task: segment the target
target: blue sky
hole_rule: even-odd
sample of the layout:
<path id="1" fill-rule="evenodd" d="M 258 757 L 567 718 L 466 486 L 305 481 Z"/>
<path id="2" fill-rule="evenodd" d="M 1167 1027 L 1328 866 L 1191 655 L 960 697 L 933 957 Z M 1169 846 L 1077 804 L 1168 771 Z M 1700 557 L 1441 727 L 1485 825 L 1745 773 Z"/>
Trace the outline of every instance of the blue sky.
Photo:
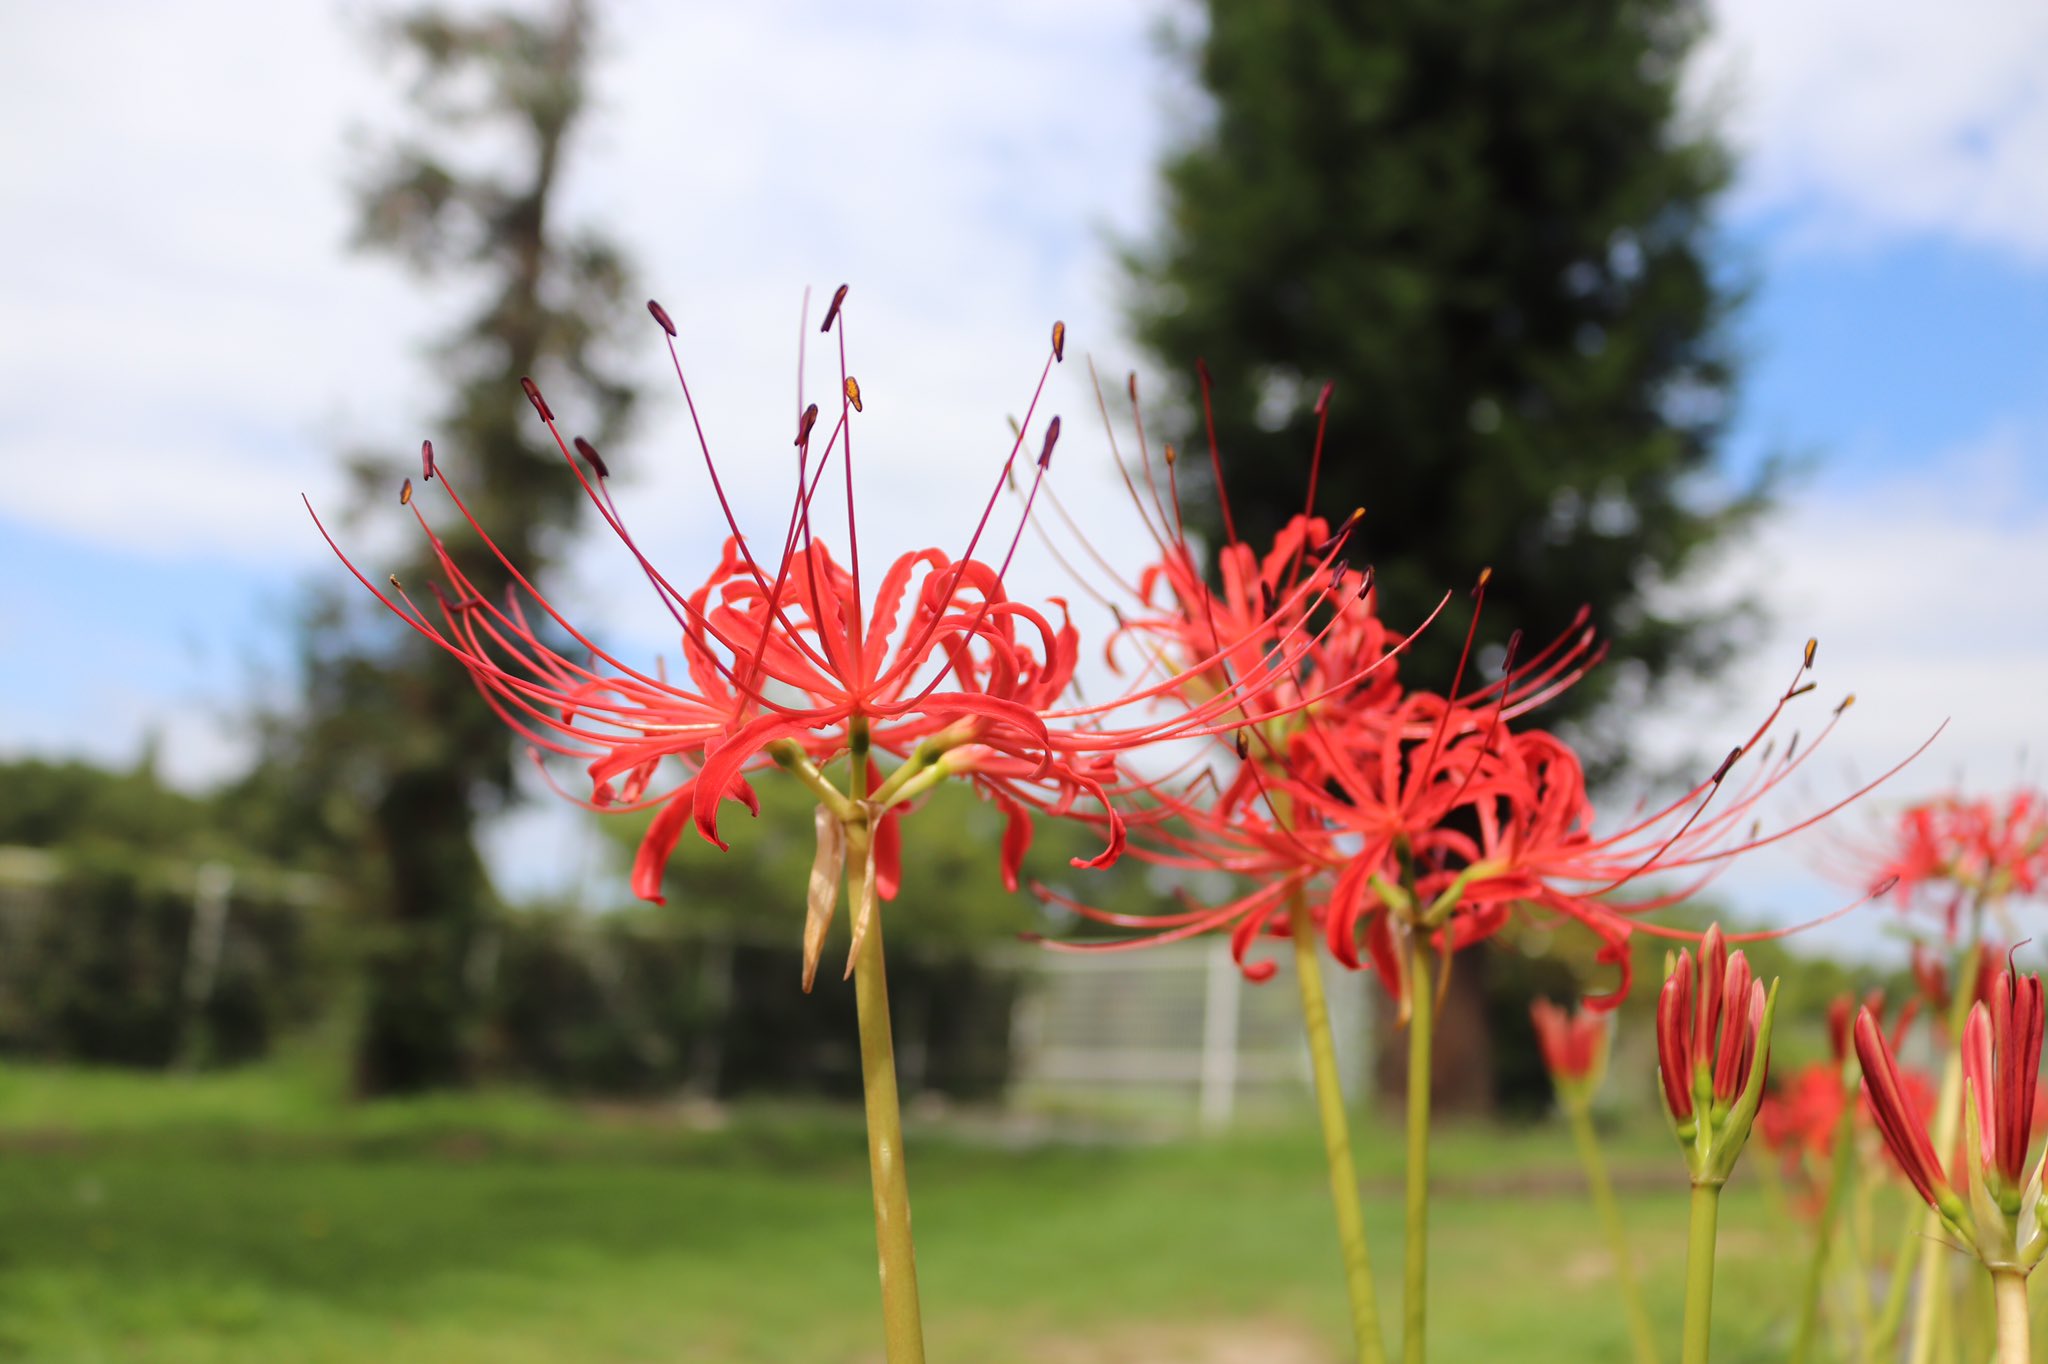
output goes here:
<path id="1" fill-rule="evenodd" d="M 197 783 L 232 768 L 241 753 L 232 717 L 258 663 L 279 661 L 293 585 L 333 571 L 296 500 L 341 503 L 337 451 L 366 443 L 412 448 L 434 392 L 417 349 L 447 318 L 450 300 L 343 250 L 353 133 L 393 127 L 395 78 L 375 69 L 344 11 L 228 0 L 171 8 L 132 2 L 105 7 L 14 7 L 0 23 L 14 75 L 0 87 L 8 127 L 0 218 L 0 412 L 0 751 L 129 756 L 154 732 L 172 774 Z M 1693 116 L 1717 120 L 1745 158 L 1725 215 L 1729 266 L 1757 285 L 1739 333 L 1751 368 L 1729 459 L 1737 474 L 1771 449 L 1814 460 L 1770 527 L 1680 594 L 1765 592 L 1781 621 L 1711 694 L 1671 697 L 1644 722 L 1643 744 L 1677 748 L 1766 704 L 1807 633 L 1823 638 L 1823 682 L 1865 699 L 1839 747 L 1839 777 L 1877 769 L 1951 714 L 1951 732 L 1896 791 L 2009 780 L 2018 749 L 2048 747 L 2037 699 L 2048 686 L 2048 88 L 2048 7 L 1980 0 L 1931 11 L 1902 4 L 1723 0 L 1694 77 Z M 1113 374 L 1138 360 L 1119 325 L 1108 237 L 1142 231 L 1153 211 L 1151 168 L 1189 98 L 1152 49 L 1156 5 L 903 3 L 858 19 L 824 3 L 682 8 L 632 0 L 615 8 L 598 115 L 580 148 L 569 208 L 621 237 L 684 327 L 686 356 L 746 514 L 770 515 L 781 496 L 736 453 L 786 439 L 791 334 L 802 287 L 856 282 L 861 376 L 873 407 L 863 538 L 907 540 L 981 498 L 1004 414 L 1021 409 L 1052 317 Z M 651 334 L 633 362 L 655 387 L 643 430 L 620 453 L 638 526 L 657 548 L 701 543 L 712 528 Z M 658 636 L 652 604 L 618 597 L 611 548 L 594 542 L 579 555 L 566 596 L 628 635 Z M 1816 904 L 1801 857 L 1787 854 L 1742 885 Z M 559 860 L 576 835 L 560 818 L 531 814 L 516 841 Z M 378 522 L 348 532 L 370 562 L 402 527 Z M 1088 400 L 1071 374 L 1052 400 L 1076 413 Z"/>

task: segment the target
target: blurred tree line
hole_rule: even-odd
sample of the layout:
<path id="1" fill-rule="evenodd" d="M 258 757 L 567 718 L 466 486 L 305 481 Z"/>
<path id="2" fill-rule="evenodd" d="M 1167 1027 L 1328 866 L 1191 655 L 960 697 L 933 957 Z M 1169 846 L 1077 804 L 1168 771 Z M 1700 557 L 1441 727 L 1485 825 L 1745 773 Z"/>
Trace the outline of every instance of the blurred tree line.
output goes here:
<path id="1" fill-rule="evenodd" d="M 147 760 L 128 771 L 33 760 L 0 764 L 0 1055 L 154 1068 L 224 1065 L 261 1058 L 292 1035 L 361 1012 L 365 970 L 383 926 L 362 914 L 344 868 L 316 876 L 274 855 L 261 788 L 243 781 L 200 795 L 165 786 Z M 814 994 L 800 992 L 802 890 L 811 860 L 808 798 L 792 784 L 764 784 L 761 819 L 730 821 L 731 853 L 685 843 L 670 907 L 601 902 L 601 911 L 542 903 L 499 909 L 479 931 L 463 968 L 469 1007 L 462 1042 L 473 1077 L 606 1095 L 800 1093 L 852 1098 L 860 1093 L 850 994 L 827 974 Z M 1002 816 L 963 789 L 942 788 L 919 811 L 918 911 L 892 933 L 892 984 L 905 1090 L 970 1100 L 999 1094 L 1010 1072 L 1011 1011 L 1023 983 L 1017 934 L 1042 925 L 1032 901 L 1003 893 L 984 850 L 1001 840 Z M 1086 842 L 1075 830 L 1050 829 L 1026 861 L 1027 874 L 1057 881 Z M 605 820 L 617 893 L 646 818 Z M 1114 880 L 1115 904 L 1131 909 L 1151 893 L 1129 873 Z M 843 915 L 827 956 L 848 946 Z"/>

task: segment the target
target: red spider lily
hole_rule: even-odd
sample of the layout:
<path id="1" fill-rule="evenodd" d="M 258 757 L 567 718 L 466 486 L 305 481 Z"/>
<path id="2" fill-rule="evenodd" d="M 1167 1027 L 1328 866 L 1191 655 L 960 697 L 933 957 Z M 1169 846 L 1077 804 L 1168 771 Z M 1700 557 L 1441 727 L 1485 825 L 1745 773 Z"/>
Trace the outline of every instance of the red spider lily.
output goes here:
<path id="1" fill-rule="evenodd" d="M 1099 923 L 1147 931 L 1149 938 L 1064 945 L 1073 950 L 1117 950 L 1228 928 L 1237 958 L 1254 980 L 1271 976 L 1274 965 L 1247 957 L 1260 935 L 1290 932 L 1288 905 L 1304 897 L 1338 961 L 1355 969 L 1369 961 L 1408 1008 L 1406 934 L 1426 932 L 1448 953 L 1498 932 L 1519 908 L 1576 920 L 1602 939 L 1601 958 L 1622 972 L 1613 992 L 1587 1001 L 1608 1008 L 1628 992 L 1629 937 L 1637 917 L 1695 894 L 1729 859 L 1803 829 L 1848 801 L 1770 833 L 1742 830 L 1764 798 L 1807 761 L 1795 737 L 1775 760 L 1770 732 L 1792 700 L 1810 690 L 1811 644 L 1791 685 L 1755 732 L 1710 777 L 1669 805 L 1600 836 L 1579 758 L 1557 737 L 1516 727 L 1519 716 L 1573 684 L 1603 653 L 1582 617 L 1546 648 L 1525 659 L 1511 640 L 1503 676 L 1487 686 L 1461 692 L 1472 635 L 1446 695 L 1400 689 L 1393 666 L 1405 639 L 1377 621 L 1368 576 L 1338 570 L 1318 598 L 1339 603 L 1293 681 L 1262 692 L 1268 704 L 1286 707 L 1281 723 L 1247 706 L 1229 777 L 1207 766 L 1177 789 L 1154 783 L 1140 792 L 1150 806 L 1135 847 L 1140 857 L 1178 870 L 1230 870 L 1254 887 L 1238 899 L 1155 916 L 1110 914 L 1053 891 L 1046 896 Z M 1133 588 L 1113 643 L 1133 641 L 1153 661 L 1206 653 L 1217 660 L 1200 685 L 1220 688 L 1259 654 L 1246 623 L 1264 611 L 1269 630 L 1283 623 L 1270 604 L 1301 579 L 1309 545 L 1329 529 L 1304 512 L 1262 554 L 1230 535 L 1218 557 L 1220 591 L 1209 591 L 1179 531 L 1177 502 L 1161 497 L 1139 426 L 1146 494 L 1130 486 L 1162 555 Z M 1690 879 L 1662 893 L 1616 900 L 1614 891 L 1666 870 Z M 1215 648 L 1225 633 L 1248 643 L 1237 656 Z M 1737 765 L 1760 750 L 1741 781 L 1729 783 Z M 1177 500 L 1170 447 L 1163 480 Z M 1220 492 L 1222 463 L 1212 437 L 1210 455 Z M 1309 494 L 1322 451 L 1319 430 Z"/>
<path id="2" fill-rule="evenodd" d="M 1792 1188 L 1792 1208 L 1801 1215 L 1814 1216 L 1821 1211 L 1827 1191 L 1822 1173 L 1827 1167 L 1850 1095 L 1839 1064 L 1818 1060 L 1801 1067 L 1766 1096 L 1758 1112 L 1754 1130 L 1765 1150 L 1778 1158 L 1784 1178 Z"/>
<path id="3" fill-rule="evenodd" d="M 1605 1068 L 1609 1038 L 1608 1020 L 1601 1014 L 1584 1009 L 1569 1012 L 1546 999 L 1533 1000 L 1530 1010 L 1544 1064 L 1561 1094 L 1588 1094 L 1597 1087 Z"/>
<path id="4" fill-rule="evenodd" d="M 1240 643 L 1226 632 L 1208 653 L 1099 704 L 1065 704 L 1079 649 L 1075 629 L 1007 596 L 1002 580 L 1053 455 L 1060 419 L 1047 422 L 1018 525 L 999 564 L 979 558 L 1003 484 L 1012 478 L 1048 374 L 1063 352 L 1064 328 L 1058 325 L 1037 388 L 982 514 L 957 558 L 931 547 L 896 557 L 870 594 L 864 588 L 851 470 L 853 416 L 862 409 L 861 388 L 846 370 L 842 285 L 824 319 L 838 341 L 841 395 L 837 419 L 821 432 L 817 404 L 805 408 L 796 425 L 793 505 L 777 540 L 761 547 L 735 521 L 680 364 L 675 325 L 658 303 L 648 307 L 664 331 L 729 537 L 711 574 L 685 592 L 643 554 L 610 493 L 606 463 L 585 440 L 566 441 L 540 389 L 526 380 L 526 394 L 583 490 L 677 622 L 686 678 L 637 669 L 608 653 L 574 626 L 498 548 L 429 455 L 423 467 L 514 585 L 501 605 L 479 589 L 416 505 L 412 507 L 442 574 L 430 615 L 393 578 L 389 594 L 349 567 L 390 610 L 468 669 L 488 704 L 535 750 L 585 764 L 591 809 L 656 811 L 634 863 L 635 893 L 660 902 L 662 871 L 687 822 L 719 847 L 718 808 L 728 798 L 756 808 L 749 778 L 772 763 L 797 774 L 841 827 L 861 826 L 868 851 L 855 943 L 877 897 L 893 898 L 901 874 L 897 814 L 942 778 L 963 775 L 1003 809 L 1008 821 L 999 863 L 1013 888 L 1035 813 L 1087 817 L 1107 835 L 1103 852 L 1079 865 L 1106 865 L 1122 851 L 1123 819 L 1108 803 L 1119 753 L 1145 744 L 1220 733 L 1295 665 L 1306 646 L 1300 630 L 1249 620 L 1265 651 L 1227 684 L 1162 716 L 1132 719 L 1129 710 L 1184 691 Z M 848 556 L 843 565 L 813 532 L 828 474 L 844 484 Z M 824 778 L 824 766 L 851 754 L 855 778 L 844 792 Z M 817 879 L 835 886 L 839 868 L 822 831 Z M 1272 609 L 1301 616 L 1315 607 L 1306 587 Z M 809 939 L 823 932 L 816 895 Z M 1326 582 L 1329 547 L 1312 568 Z M 899 760 L 884 774 L 875 753 Z"/>
<path id="5" fill-rule="evenodd" d="M 2048 794 L 2023 788 L 2000 800 L 1942 795 L 1902 810 L 1884 847 L 1865 855 L 1875 881 L 1890 880 L 1901 908 L 1922 907 L 1939 912 L 1951 937 L 1956 934 L 1967 909 L 1996 905 L 2008 899 L 2038 897 L 2048 881 Z"/>
<path id="6" fill-rule="evenodd" d="M 1593 1008 L 1611 1007 L 1629 990 L 1629 938 L 1640 916 L 1693 896 L 1733 857 L 1792 835 L 1862 794 L 1868 787 L 1777 830 L 1743 829 L 1765 797 L 1792 775 L 1819 745 L 1788 744 L 1777 756 L 1767 736 L 1790 702 L 1808 690 L 1804 665 L 1766 719 L 1714 774 L 1673 802 L 1605 835 L 1594 833 L 1595 815 L 1580 762 L 1569 746 L 1547 732 L 1517 732 L 1511 716 L 1582 667 L 1591 647 L 1583 632 L 1559 642 L 1466 701 L 1413 691 L 1371 706 L 1306 708 L 1279 744 L 1249 753 L 1235 780 L 1214 801 L 1160 799 L 1181 828 L 1146 828 L 1138 854 L 1177 867 L 1220 867 L 1253 878 L 1257 888 L 1231 903 L 1153 919 L 1080 912 L 1119 926 L 1150 927 L 1174 937 L 1230 926 L 1240 958 L 1296 890 L 1311 896 L 1332 954 L 1353 968 L 1369 959 L 1405 1003 L 1407 988 L 1399 935 L 1417 930 L 1434 934 L 1447 953 L 1498 932 L 1514 912 L 1547 912 L 1581 923 L 1602 939 L 1601 959 L 1621 970 L 1613 991 L 1587 1000 Z M 1614 892 L 1656 872 L 1679 872 L 1690 879 L 1662 892 L 1618 900 Z M 1762 750 L 1746 779 L 1730 782 L 1741 758 Z"/>

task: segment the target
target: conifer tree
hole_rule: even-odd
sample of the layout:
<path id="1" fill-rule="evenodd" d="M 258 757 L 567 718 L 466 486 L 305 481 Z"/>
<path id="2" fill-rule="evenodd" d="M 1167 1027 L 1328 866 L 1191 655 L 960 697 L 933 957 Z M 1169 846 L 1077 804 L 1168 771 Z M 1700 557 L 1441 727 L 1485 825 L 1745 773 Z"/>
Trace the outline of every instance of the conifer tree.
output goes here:
<path id="1" fill-rule="evenodd" d="M 1678 82 L 1702 20 L 1693 0 L 1600 0 L 1537 6 L 1521 0 L 1208 0 L 1205 33 L 1181 46 L 1208 106 L 1163 166 L 1164 232 L 1127 253 L 1136 331 L 1168 374 L 1186 376 L 1177 443 L 1201 450 L 1202 425 L 1191 381 L 1198 356 L 1214 375 L 1216 427 L 1239 531 L 1256 541 L 1302 507 L 1321 384 L 1335 382 L 1319 505 L 1333 519 L 1367 508 L 1360 553 L 1376 566 L 1389 620 L 1418 621 L 1444 591 L 1470 587 L 1482 565 L 1493 567 L 1483 637 L 1498 644 L 1517 627 L 1533 642 L 1565 629 L 1582 603 L 1612 647 L 1612 661 L 1543 714 L 1545 724 L 1574 721 L 1596 757 L 1617 757 L 1612 729 L 1582 723 L 1602 703 L 1638 698 L 1657 680 L 1711 669 L 1743 617 L 1694 609 L 1655 589 L 1680 578 L 1763 507 L 1769 476 L 1735 489 L 1711 479 L 1736 377 L 1726 323 L 1738 299 L 1711 257 L 1711 210 L 1731 171 L 1725 147 L 1682 113 Z M 1457 618 L 1424 638 L 1402 670 L 1417 686 L 1446 688 L 1462 631 Z M 1200 519 L 1213 536 L 1222 518 L 1212 505 Z"/>

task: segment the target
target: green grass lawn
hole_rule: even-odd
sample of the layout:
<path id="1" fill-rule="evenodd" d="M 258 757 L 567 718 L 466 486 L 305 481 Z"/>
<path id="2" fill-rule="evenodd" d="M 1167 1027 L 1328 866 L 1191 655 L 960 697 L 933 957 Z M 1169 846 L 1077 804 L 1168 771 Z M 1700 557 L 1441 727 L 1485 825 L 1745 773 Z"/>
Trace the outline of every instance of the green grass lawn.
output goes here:
<path id="1" fill-rule="evenodd" d="M 316 1073 L 286 1067 L 196 1079 L 0 1069 L 0 1358 L 83 1364 L 88 1361 L 624 1364 L 628 1361 L 878 1361 L 880 1340 L 862 1136 L 848 1115 L 746 1111 L 712 1132 L 657 1112 L 589 1111 L 515 1095 L 350 1107 Z M 1318 1147 L 1307 1133 L 1267 1133 L 1214 1144 L 1016 1151 L 935 1129 L 912 1132 L 910 1163 L 931 1356 L 936 1361 L 1291 1363 L 1342 1359 L 1346 1320 Z M 1440 1142 L 1433 1299 L 1435 1360 L 1618 1361 L 1628 1358 L 1607 1259 L 1580 1198 L 1563 1133 L 1452 1129 Z M 1754 1194 L 1733 1190 L 1724 1217 L 1716 1360 L 1780 1359 L 1801 1255 Z M 1623 1197 L 1656 1314 L 1675 1344 L 1686 1214 L 1681 1164 L 1660 1133 L 1618 1142 L 1615 1164 L 1662 1185 Z M 1391 1315 L 1398 1286 L 1398 1153 L 1393 1133 L 1369 1129 L 1363 1139 L 1373 1245 Z"/>

